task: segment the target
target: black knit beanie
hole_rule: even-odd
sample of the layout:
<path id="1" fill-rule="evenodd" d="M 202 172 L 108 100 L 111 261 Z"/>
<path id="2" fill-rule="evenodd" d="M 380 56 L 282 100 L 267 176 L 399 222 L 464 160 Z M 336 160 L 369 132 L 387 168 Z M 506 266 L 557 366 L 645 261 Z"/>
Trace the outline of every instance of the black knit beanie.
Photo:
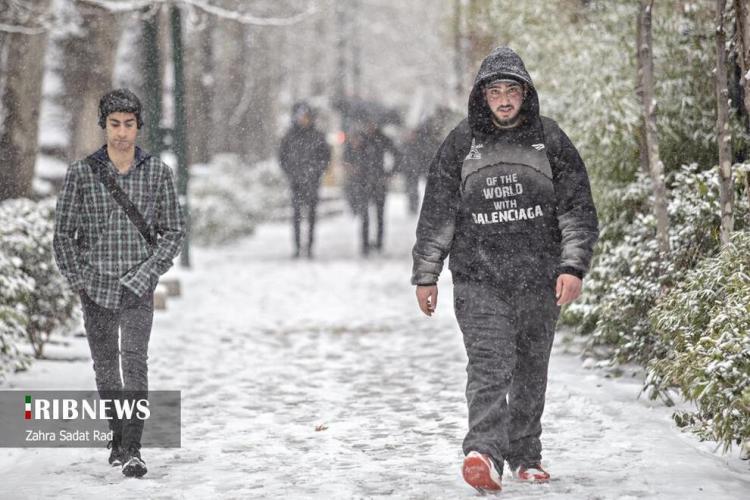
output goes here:
<path id="1" fill-rule="evenodd" d="M 141 115 L 142 108 L 141 103 L 137 96 L 129 90 L 124 88 L 114 90 L 104 95 L 99 102 L 99 118 L 98 122 L 101 128 L 106 128 L 106 118 L 112 113 L 118 112 L 131 113 L 135 114 L 137 122 L 137 128 L 141 129 L 143 122 Z"/>

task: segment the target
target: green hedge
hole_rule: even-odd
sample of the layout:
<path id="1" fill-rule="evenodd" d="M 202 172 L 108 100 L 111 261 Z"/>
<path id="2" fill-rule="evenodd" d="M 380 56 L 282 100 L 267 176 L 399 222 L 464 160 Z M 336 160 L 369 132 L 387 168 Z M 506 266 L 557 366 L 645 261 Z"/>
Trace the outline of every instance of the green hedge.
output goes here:
<path id="1" fill-rule="evenodd" d="M 719 201 L 718 175 L 716 169 L 700 172 L 694 164 L 669 174 L 667 181 L 670 192 L 668 210 L 670 218 L 670 254 L 660 259 L 657 243 L 655 219 L 649 210 L 650 180 L 644 176 L 626 189 L 615 193 L 621 199 L 622 211 L 604 223 L 597 257 L 587 278 L 583 299 L 564 310 L 563 321 L 578 328 L 579 332 L 590 335 L 591 345 L 612 346 L 612 359 L 619 361 L 632 361 L 645 365 L 653 358 L 661 355 L 666 348 L 654 331 L 647 314 L 658 302 L 663 294 L 684 279 L 684 273 L 696 266 L 701 259 L 715 254 L 719 248 Z M 742 230 L 748 211 L 748 203 L 742 189 L 743 183 L 737 179 L 736 227 Z"/>
<path id="2" fill-rule="evenodd" d="M 702 437 L 723 443 L 726 449 L 734 442 L 738 443 L 743 439 L 750 439 L 750 233 L 739 232 L 734 234 L 731 244 L 722 249 L 718 256 L 705 259 L 694 269 L 688 272 L 679 283 L 648 315 L 655 333 L 666 348 L 664 355 L 650 362 L 647 384 L 653 395 L 675 386 L 679 388 L 686 399 L 695 402 L 697 410 L 675 413 L 677 424 L 691 427 Z"/>

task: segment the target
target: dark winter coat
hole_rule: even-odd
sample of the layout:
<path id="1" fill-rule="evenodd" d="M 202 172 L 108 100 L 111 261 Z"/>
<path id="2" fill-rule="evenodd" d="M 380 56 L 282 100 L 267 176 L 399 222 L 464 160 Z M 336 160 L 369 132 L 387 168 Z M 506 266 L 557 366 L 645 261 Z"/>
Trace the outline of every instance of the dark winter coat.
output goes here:
<path id="1" fill-rule="evenodd" d="M 323 133 L 314 128 L 314 126 L 303 127 L 293 124 L 282 139 L 279 152 L 280 166 L 286 175 L 292 190 L 297 195 L 302 196 L 316 194 L 319 187 L 320 180 L 328 165 L 331 154 Z"/>
<path id="2" fill-rule="evenodd" d="M 399 157 L 399 152 L 392 141 L 378 129 L 369 133 L 365 132 L 357 133 L 347 145 L 345 152 L 345 160 L 352 168 L 350 181 L 356 191 L 359 198 L 382 195 L 386 189 L 388 178 L 395 172 L 386 170 L 385 163 L 385 153 L 390 152 L 394 157 L 394 165 L 398 165 Z"/>
<path id="3" fill-rule="evenodd" d="M 598 222 L 584 163 L 569 139 L 553 120 L 539 115 L 539 103 L 537 93 L 520 57 L 506 46 L 493 51 L 482 63 L 469 98 L 468 115 L 444 140 L 430 166 L 426 190 L 417 230 L 417 240 L 413 250 L 413 284 L 436 284 L 444 259 L 450 254 L 450 270 L 463 279 L 488 280 L 504 287 L 534 283 L 547 285 L 563 272 L 583 277 L 589 267 L 594 245 L 598 237 Z M 522 122 L 515 127 L 503 130 L 494 125 L 491 111 L 484 97 L 483 84 L 501 77 L 510 77 L 526 83 L 528 92 L 521 108 Z"/>
<path id="4" fill-rule="evenodd" d="M 440 144 L 440 138 L 433 129 L 434 127 L 429 121 L 425 121 L 414 130 L 412 137 L 403 144 L 403 152 L 399 169 L 409 178 L 414 178 L 425 175 L 430 162 Z"/>

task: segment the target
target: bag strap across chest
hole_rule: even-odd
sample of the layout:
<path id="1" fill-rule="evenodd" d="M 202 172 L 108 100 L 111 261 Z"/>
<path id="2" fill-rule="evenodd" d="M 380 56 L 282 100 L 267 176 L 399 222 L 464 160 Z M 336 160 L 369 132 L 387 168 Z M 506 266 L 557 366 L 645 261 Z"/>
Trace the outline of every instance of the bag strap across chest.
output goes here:
<path id="1" fill-rule="evenodd" d="M 126 215 L 151 247 L 156 247 L 156 238 L 150 226 L 136 206 L 120 186 L 116 182 L 114 175 L 108 167 L 95 158 L 89 157 L 86 162 L 115 201 L 124 211 Z"/>

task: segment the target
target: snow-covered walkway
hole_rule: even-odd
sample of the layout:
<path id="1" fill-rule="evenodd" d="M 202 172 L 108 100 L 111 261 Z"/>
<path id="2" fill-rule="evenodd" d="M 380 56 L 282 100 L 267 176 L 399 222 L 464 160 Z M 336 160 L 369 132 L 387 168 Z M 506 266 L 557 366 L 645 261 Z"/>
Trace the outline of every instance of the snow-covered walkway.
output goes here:
<path id="1" fill-rule="evenodd" d="M 442 278 L 437 316 L 429 319 L 419 314 L 409 281 L 415 218 L 407 217 L 404 200 L 396 194 L 389 201 L 386 254 L 364 260 L 358 257 L 356 222 L 348 214 L 320 221 L 316 261 L 291 261 L 290 228 L 280 224 L 263 225 L 253 237 L 227 248 L 193 250 L 194 270 L 181 274 L 184 298 L 170 301 L 168 311 L 157 313 L 150 348 L 150 384 L 153 389 L 180 389 L 183 397 L 182 449 L 144 449 L 149 472 L 142 480 L 127 479 L 107 464 L 107 449 L 11 449 L 0 458 L 0 498 L 342 498 L 473 498 L 478 495 L 460 479 L 461 445 L 467 418 L 464 398 L 465 354 L 453 314 L 449 273 Z M 504 498 L 602 499 L 609 498 L 740 499 L 750 494 L 750 467 L 735 457 L 719 457 L 710 446 L 678 431 L 669 418 L 670 410 L 637 397 L 641 382 L 628 378 L 613 380 L 581 367 L 579 358 L 565 354 L 558 344 L 552 359 L 544 426 L 545 462 L 555 479 L 548 485 L 521 485 L 506 476 Z M 84 338 L 71 338 L 66 353 L 74 361 L 43 361 L 6 381 L 4 387 L 30 389 L 54 388 L 93 389 L 93 375 Z"/>

